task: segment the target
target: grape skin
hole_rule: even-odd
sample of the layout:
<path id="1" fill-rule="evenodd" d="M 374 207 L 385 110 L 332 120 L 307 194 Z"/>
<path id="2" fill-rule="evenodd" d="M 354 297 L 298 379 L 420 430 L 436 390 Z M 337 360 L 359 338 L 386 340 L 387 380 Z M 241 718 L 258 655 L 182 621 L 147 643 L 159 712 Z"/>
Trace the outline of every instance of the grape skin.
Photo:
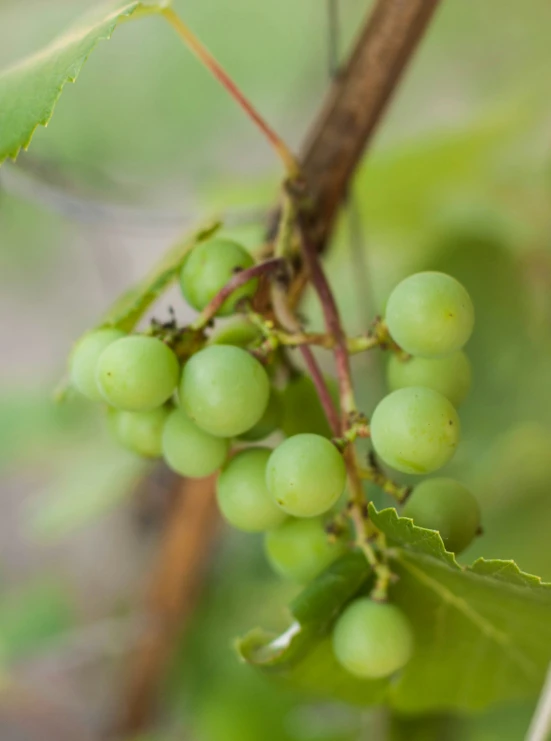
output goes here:
<path id="1" fill-rule="evenodd" d="M 128 411 L 147 411 L 162 405 L 170 398 L 176 387 L 180 370 L 178 361 L 173 351 L 157 338 L 137 335 L 133 335 L 118 340 L 109 345 L 101 354 L 97 364 L 96 379 L 103 398 L 114 407 Z"/>
<path id="2" fill-rule="evenodd" d="M 423 474 L 437 470 L 447 463 L 454 454 L 460 439 L 460 422 L 456 410 L 448 400 L 436 391 L 422 387 L 409 387 L 395 391 L 383 398 L 374 411 L 370 424 L 371 439 L 376 452 L 386 464 L 399 471 L 412 474 Z"/>
<path id="3" fill-rule="evenodd" d="M 412 386 L 424 386 L 440 393 L 444 396 L 457 408 L 466 398 L 470 390 L 472 374 L 470 362 L 463 351 L 458 351 L 445 357 L 431 359 L 416 357 L 403 361 L 395 354 L 391 355 L 387 368 L 387 382 L 391 391 Z"/>
<path id="4" fill-rule="evenodd" d="M 376 602 L 365 597 L 357 599 L 347 606 L 335 624 L 332 637 L 334 654 L 341 665 L 354 676 L 367 679 L 375 679 L 387 677 L 404 667 L 410 659 L 413 652 L 413 634 L 409 621 L 399 608 L 392 604 Z"/>
<path id="5" fill-rule="evenodd" d="M 273 451 L 267 466 L 267 484 L 274 501 L 288 514 L 298 517 L 313 517 L 327 512 L 336 502 L 343 492 L 346 480 L 346 470 L 343 457 L 332 443 L 322 436 L 306 433 L 288 438 Z"/>
<path id="6" fill-rule="evenodd" d="M 439 531 L 447 550 L 457 553 L 462 552 L 473 540 L 480 526 L 481 513 L 478 503 L 472 493 L 462 484 L 454 479 L 441 477 L 426 480 L 417 485 L 404 507 L 403 516 L 412 518 L 417 526 Z"/>
<path id="7" fill-rule="evenodd" d="M 103 398 L 96 381 L 96 370 L 99 357 L 108 346 L 117 340 L 126 336 L 126 332 L 113 328 L 107 328 L 91 332 L 86 335 L 76 344 L 69 361 L 71 382 L 80 393 L 91 401 L 102 401 Z"/>
<path id="8" fill-rule="evenodd" d="M 324 528 L 324 524 L 321 518 L 289 519 L 279 527 L 266 533 L 264 541 L 265 554 L 274 571 L 284 578 L 302 584 L 308 583 L 324 570 L 338 557 L 343 554 L 346 548 L 345 544 L 341 540 L 331 541 Z"/>
<path id="9" fill-rule="evenodd" d="M 208 343 L 210 345 L 214 344 L 231 345 L 245 348 L 250 345 L 258 342 L 263 338 L 259 328 L 250 321 L 247 317 L 238 315 L 224 322 L 210 337 Z"/>
<path id="10" fill-rule="evenodd" d="M 278 390 L 272 387 L 267 406 L 260 420 L 251 428 L 239 436 L 239 440 L 253 442 L 264 439 L 273 433 L 280 426 L 283 410 L 282 408 L 281 395 Z"/>
<path id="11" fill-rule="evenodd" d="M 170 413 L 164 425 L 162 437 L 162 448 L 164 459 L 171 469 L 183 476 L 194 478 L 200 478 L 205 477 L 213 473 L 222 466 L 227 456 L 229 444 L 227 440 L 213 436 L 198 428 L 181 409 L 176 409 Z"/>
<path id="12" fill-rule="evenodd" d="M 287 517 L 273 502 L 266 485 L 266 467 L 272 449 L 258 447 L 239 452 L 227 463 L 218 478 L 216 490 L 218 503 L 223 516 L 235 528 L 250 532 L 260 532 L 279 526 Z"/>
<path id="13" fill-rule="evenodd" d="M 160 407 L 146 412 L 132 412 L 113 410 L 111 421 L 111 426 L 117 440 L 123 447 L 144 457 L 153 458 L 161 456 L 162 452 L 162 439 L 163 429 L 170 410 L 166 407 Z"/>
<path id="14" fill-rule="evenodd" d="M 197 425 L 210 434 L 225 437 L 234 437 L 251 429 L 261 418 L 267 406 L 270 393 L 270 383 L 265 370 L 257 360 L 241 348 L 222 345 L 213 345 L 193 355 L 184 367 L 180 388 L 180 400 L 187 414 Z"/>
<path id="15" fill-rule="evenodd" d="M 180 280 L 181 289 L 185 299 L 192 307 L 199 311 L 203 310 L 238 271 L 254 266 L 254 261 L 251 255 L 237 243 L 227 239 L 214 238 L 197 245 L 191 252 L 185 261 L 181 271 Z M 235 304 L 245 297 L 251 297 L 255 292 L 258 285 L 258 279 L 252 279 L 232 293 L 224 302 L 217 313 L 220 317 L 233 313 Z"/>
<path id="16" fill-rule="evenodd" d="M 429 358 L 440 357 L 450 354 L 462 348 L 472 333 L 474 322 L 474 309 L 469 294 L 461 284 L 451 276 L 437 272 L 422 272 L 410 276 L 397 285 L 389 297 L 386 310 L 386 322 L 391 335 L 401 348 L 412 355 Z"/>

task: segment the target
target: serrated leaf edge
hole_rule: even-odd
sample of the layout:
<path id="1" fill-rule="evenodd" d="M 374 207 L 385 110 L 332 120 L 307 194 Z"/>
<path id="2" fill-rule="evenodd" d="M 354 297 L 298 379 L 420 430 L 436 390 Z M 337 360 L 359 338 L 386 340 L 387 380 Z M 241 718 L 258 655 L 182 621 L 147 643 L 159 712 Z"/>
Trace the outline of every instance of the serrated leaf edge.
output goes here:
<path id="1" fill-rule="evenodd" d="M 26 139 L 11 150 L 0 154 L 0 165 L 4 163 L 8 158 L 15 162 L 21 151 L 27 150 L 38 127 L 42 126 L 46 128 L 52 117 L 56 106 L 66 84 L 75 82 L 88 58 L 98 45 L 100 41 L 105 41 L 111 38 L 119 22 L 130 19 L 134 15 L 139 16 L 159 13 L 171 3 L 163 2 L 152 4 L 145 3 L 140 0 L 133 0 L 121 9 L 98 21 L 96 25 L 101 25 L 112 20 L 112 23 L 105 32 L 97 37 L 88 52 L 77 65 L 73 74 L 69 75 L 59 86 L 47 113 L 43 118 L 37 121 Z M 41 50 L 19 61 L 2 71 L 2 74 L 8 74 L 21 68 L 30 62 L 48 54 L 63 40 L 65 34 L 62 34 Z M 86 29 L 86 34 L 93 32 L 94 25 Z M 66 30 L 70 31 L 71 26 Z"/>
<path id="2" fill-rule="evenodd" d="M 386 516 L 392 519 L 394 523 L 407 522 L 411 531 L 417 535 L 421 542 L 433 542 L 437 551 L 441 556 L 440 560 L 456 569 L 460 570 L 462 567 L 457 561 L 453 552 L 447 551 L 439 531 L 416 526 L 412 518 L 400 516 L 395 507 L 389 507 L 378 511 L 371 501 L 368 506 L 369 516 L 373 519 L 374 514 L 376 519 L 379 516 Z M 400 547 L 407 549 L 416 550 L 415 543 L 400 543 Z M 424 551 L 420 549 L 418 551 L 428 556 L 431 556 Z"/>
<path id="3" fill-rule="evenodd" d="M 540 587 L 544 589 L 551 589 L 551 582 L 545 582 L 538 576 L 530 574 L 521 570 L 514 560 L 488 559 L 481 557 L 477 559 L 470 565 L 462 565 L 458 563 L 453 552 L 447 551 L 440 534 L 437 530 L 433 530 L 417 526 L 411 518 L 400 516 L 394 507 L 377 510 L 373 504 L 369 503 L 369 516 L 385 515 L 393 520 L 393 524 L 402 521 L 408 522 L 408 527 L 419 536 L 425 535 L 423 541 L 433 541 L 443 558 L 438 558 L 434 555 L 416 547 L 416 543 L 399 543 L 400 547 L 404 552 L 411 551 L 428 558 L 433 559 L 447 565 L 452 565 L 456 569 L 471 573 L 483 578 L 495 579 L 513 587 L 518 586 L 526 588 Z M 500 571 L 504 573 L 510 572 L 521 580 L 521 585 L 509 579 L 497 578 Z M 497 571 L 485 572 L 484 567 L 497 567 Z"/>

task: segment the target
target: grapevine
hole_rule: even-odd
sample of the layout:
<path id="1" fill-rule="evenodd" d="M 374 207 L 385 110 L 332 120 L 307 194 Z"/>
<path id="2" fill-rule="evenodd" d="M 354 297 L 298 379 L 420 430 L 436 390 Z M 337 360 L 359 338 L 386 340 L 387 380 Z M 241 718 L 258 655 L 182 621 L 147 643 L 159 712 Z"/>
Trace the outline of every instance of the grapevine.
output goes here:
<path id="1" fill-rule="evenodd" d="M 238 655 L 248 663 L 341 700 L 388 706 L 393 712 L 439 712 L 443 709 L 477 710 L 499 700 L 522 697 L 539 686 L 548 654 L 550 587 L 508 561 L 479 559 L 469 566 L 455 559 L 484 533 L 476 486 L 451 478 L 473 450 L 462 442 L 461 407 L 469 396 L 473 379 L 468 343 L 475 328 L 475 306 L 466 285 L 481 305 L 475 286 L 443 271 L 423 269 L 400 278 L 384 298 L 381 315 L 362 307 L 361 331 L 348 332 L 323 258 L 339 212 L 350 195 L 354 171 L 408 59 L 428 23 L 439 0 L 379 0 L 340 76 L 336 46 L 330 56 L 334 83 L 302 150 L 296 155 L 167 2 L 119 4 L 73 30 L 28 62 L 6 71 L 3 91 L 10 126 L 0 126 L 0 162 L 28 145 L 38 124 L 46 125 L 65 83 L 75 80 L 97 41 L 108 38 L 122 20 L 154 14 L 165 20 L 242 109 L 279 158 L 285 174 L 274 186 L 274 202 L 263 207 L 264 237 L 247 246 L 234 237 L 225 218 L 212 221 L 176 244 L 149 276 L 128 291 L 71 349 L 64 399 L 76 393 L 101 409 L 114 442 L 139 458 L 156 461 L 189 499 L 173 508 L 186 523 L 170 521 L 150 602 L 161 604 L 156 625 L 145 638 L 128 685 L 128 717 L 120 722 L 125 731 L 143 730 L 170 641 L 177 632 L 211 541 L 215 509 L 243 543 L 261 542 L 266 569 L 302 590 L 289 606 L 291 626 L 277 637 L 254 629 L 236 644 Z M 351 358 L 365 353 L 386 364 L 386 390 L 367 405 L 355 386 Z M 180 291 L 167 317 L 152 306 L 172 283 Z M 317 302 L 321 319 L 315 322 L 302 316 L 300 303 L 306 287 Z M 355 279 L 364 280 L 365 263 L 354 259 Z M 416 687 L 429 677 L 432 691 L 425 697 Z M 20 116 L 19 93 L 33 103 Z M 45 85 L 34 78 L 45 59 Z M 443 678 L 447 658 L 459 669 Z M 464 414 L 466 437 L 470 436 L 469 404 Z M 175 575 L 164 588 L 167 563 Z M 471 676 L 480 670 L 481 679 L 475 692 Z M 185 552 L 189 567 L 173 556 Z"/>
<path id="2" fill-rule="evenodd" d="M 368 661 L 364 670 L 349 660 L 346 645 L 357 628 L 342 627 L 357 621 L 363 610 L 379 622 L 377 605 L 386 604 L 394 575 L 388 565 L 386 538 L 368 517 L 368 499 L 361 481 L 368 480 L 396 499 L 419 525 L 439 529 L 449 549 L 461 552 L 480 529 L 475 498 L 458 482 L 446 479 L 428 480 L 412 489 L 395 482 L 382 466 L 416 475 L 439 470 L 454 454 L 460 435 L 459 417 L 451 401 L 438 391 L 439 369 L 447 384 L 461 383 L 462 394 L 447 393 L 458 403 L 468 391 L 460 373 L 454 372 L 455 359 L 472 332 L 472 306 L 462 286 L 444 274 L 420 273 L 402 281 L 391 296 L 391 322 L 377 317 L 362 337 L 348 337 L 344 332 L 332 290 L 306 234 L 301 210 L 304 197 L 293 203 L 292 216 L 285 226 L 285 242 L 274 245 L 276 257 L 257 261 L 241 246 L 215 236 L 194 247 L 181 268 L 182 296 L 200 313 L 190 325 L 153 323 L 145 332 L 123 336 L 109 328 L 85 336 L 72 353 L 72 383 L 91 399 L 103 398 L 114 419 L 115 438 L 141 456 L 160 454 L 174 471 L 188 477 L 208 476 L 221 468 L 216 490 L 221 513 L 230 525 L 242 530 L 265 532 L 267 558 L 277 572 L 303 582 L 311 579 L 347 549 L 359 548 L 374 576 L 370 596 L 350 607 L 335 628 L 335 656 L 354 673 L 380 676 L 402 668 L 412 651 L 406 620 L 389 605 L 398 633 L 404 632 L 404 647 L 396 657 L 376 668 Z M 403 385 L 380 401 L 371 418 L 357 408 L 349 362 L 351 353 L 380 350 L 390 354 L 395 377 L 425 359 L 411 352 L 420 348 L 432 356 L 438 326 L 438 360 L 430 360 L 427 385 Z M 289 247 L 298 241 L 324 312 L 325 330 L 306 330 L 290 309 L 285 288 L 294 271 Z M 290 353 L 297 349 L 310 351 L 314 345 L 335 355 L 339 415 L 337 428 L 329 410 L 325 421 L 314 411 L 334 404 L 323 375 L 315 372 L 308 382 L 326 396 L 325 402 L 314 394 L 289 395 L 289 390 L 308 381 L 307 369 L 298 373 Z M 260 312 L 256 305 L 260 275 L 271 288 L 273 311 Z M 354 443 L 361 438 L 370 438 L 373 448 L 368 460 L 361 462 Z M 221 317 L 238 313 L 240 331 L 229 332 L 218 326 Z M 302 425 L 295 431 L 287 420 L 300 415 Z M 96 388 L 82 383 L 81 377 L 96 378 Z M 270 447 L 249 447 L 246 440 L 259 441 Z M 393 332 L 406 340 L 406 349 L 399 345 Z M 193 349 L 181 339 L 193 335 Z M 292 431 L 281 442 L 282 427 Z M 427 280 L 433 290 L 427 303 Z M 294 189 L 285 182 L 286 197 Z M 310 363 L 317 371 L 317 362 L 311 354 Z M 301 409 L 304 401 L 315 410 Z M 418 317 L 410 305 L 420 306 Z"/>

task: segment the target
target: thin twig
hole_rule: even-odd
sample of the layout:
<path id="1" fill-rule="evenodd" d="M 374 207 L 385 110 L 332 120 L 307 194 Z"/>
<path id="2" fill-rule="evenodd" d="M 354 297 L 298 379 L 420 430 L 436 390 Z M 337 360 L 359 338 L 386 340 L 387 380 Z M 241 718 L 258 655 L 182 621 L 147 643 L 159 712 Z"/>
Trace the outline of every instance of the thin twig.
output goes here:
<path id="1" fill-rule="evenodd" d="M 262 275 L 266 275 L 277 271 L 285 269 L 285 261 L 280 258 L 272 258 L 243 270 L 238 271 L 209 303 L 192 324 L 191 328 L 195 330 L 199 330 L 205 327 L 217 313 L 224 302 L 233 292 L 251 280 Z"/>
<path id="2" fill-rule="evenodd" d="M 316 250 L 301 222 L 301 216 L 299 213 L 299 223 L 301 228 L 302 246 L 304 259 L 307 266 L 312 284 L 318 295 L 323 311 L 327 331 L 335 340 L 334 354 L 339 385 L 342 418 L 341 425 L 341 433 L 345 432 L 349 415 L 356 411 L 356 406 L 353 389 L 346 336 L 343 330 L 337 305 L 331 289 L 322 267 Z"/>
<path id="3" fill-rule="evenodd" d="M 350 422 L 350 418 L 356 411 L 356 407 L 347 344 L 338 309 L 334 296 L 321 264 L 319 255 L 310 241 L 307 233 L 301 229 L 302 245 L 305 262 L 308 268 L 312 284 L 318 295 L 321 304 L 327 331 L 335 338 L 334 354 L 340 393 L 341 416 L 340 433 L 345 436 Z M 368 540 L 371 528 L 366 515 L 367 502 L 358 471 L 356 452 L 353 444 L 348 444 L 343 454 L 347 470 L 350 493 L 350 515 L 355 527 L 357 545 L 362 549 L 369 564 L 376 569 L 378 561 Z M 301 224 L 301 216 L 299 212 L 299 224 Z"/>
<path id="4" fill-rule="evenodd" d="M 341 427 L 338 413 L 320 368 L 312 351 L 308 345 L 300 345 L 299 348 L 308 371 L 316 388 L 322 406 L 329 423 L 333 436 L 339 436 Z M 271 291 L 271 299 L 274 312 L 281 325 L 289 332 L 301 332 L 302 328 L 299 321 L 290 310 L 288 306 L 286 292 L 283 286 L 274 281 Z"/>
<path id="5" fill-rule="evenodd" d="M 301 345 L 300 350 L 305 364 L 315 386 L 321 403 L 329 423 L 333 435 L 338 435 L 340 430 L 339 415 L 329 391 L 321 370 L 311 349 L 308 345 Z M 287 191 L 283 188 L 281 216 L 274 242 L 274 255 L 281 258 L 290 258 L 292 251 L 292 243 L 295 230 L 297 215 L 297 210 L 293 199 Z M 288 332 L 295 333 L 302 333 L 303 329 L 297 318 L 290 308 L 288 303 L 287 290 L 288 286 L 287 282 L 272 281 L 270 292 L 271 304 L 275 315 L 280 325 Z"/>
<path id="6" fill-rule="evenodd" d="M 266 137 L 280 157 L 290 178 L 296 178 L 301 171 L 297 161 L 289 148 L 279 136 L 269 125 L 239 89 L 233 81 L 207 49 L 195 36 L 175 12 L 172 8 L 166 8 L 161 12 L 164 16 L 188 46 L 200 60 L 219 81 L 253 121 Z"/>
<path id="7" fill-rule="evenodd" d="M 339 0 L 326 0 L 327 4 L 327 19 L 328 23 L 327 36 L 328 58 L 328 67 L 329 77 L 333 78 L 337 76 L 339 68 L 340 50 L 340 29 L 339 6 Z"/>

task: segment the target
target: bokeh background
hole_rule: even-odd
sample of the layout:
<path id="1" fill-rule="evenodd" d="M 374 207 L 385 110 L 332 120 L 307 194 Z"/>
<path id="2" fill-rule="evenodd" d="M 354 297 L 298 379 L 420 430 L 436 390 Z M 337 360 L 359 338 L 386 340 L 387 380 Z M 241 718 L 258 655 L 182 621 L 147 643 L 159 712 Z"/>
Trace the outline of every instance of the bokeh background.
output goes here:
<path id="1" fill-rule="evenodd" d="M 3 673 L 17 680 L 19 691 L 0 702 L 0 737 L 7 740 L 100 739 L 117 713 L 127 659 L 140 638 L 142 598 L 168 510 L 162 479 L 142 485 L 151 469 L 112 445 L 99 412 L 75 400 L 57 407 L 51 397 L 74 339 L 92 325 L 110 302 L 153 264 L 178 235 L 212 213 L 227 213 L 233 231 L 252 246 L 262 238 L 262 215 L 276 193 L 280 166 L 256 130 L 159 18 L 124 25 L 92 55 L 75 86 L 67 86 L 48 129 L 38 130 L 29 153 L 0 171 L 0 343 L 2 359 L 0 402 L 0 660 Z M 473 488 L 484 510 L 485 534 L 464 555 L 468 561 L 479 555 L 516 559 L 521 568 L 551 580 L 551 388 L 551 183 L 549 90 L 551 7 L 545 0 L 444 0 L 356 179 L 353 196 L 327 258 L 328 269 L 351 332 L 364 330 L 396 282 L 415 269 L 441 269 L 458 277 L 471 292 L 477 312 L 477 328 L 467 350 L 474 364 L 474 391 L 462 410 L 464 441 L 450 469 Z M 284 605 L 296 590 L 275 580 L 264 563 L 260 539 L 223 530 L 216 544 L 195 615 L 175 655 L 163 695 L 159 726 L 139 741 L 347 741 L 378 738 L 372 713 L 314 701 L 269 684 L 236 661 L 230 641 L 257 623 L 275 627 L 285 621 Z M 231 0 L 176 0 L 177 9 L 286 140 L 297 148 L 328 86 L 328 9 L 324 0 Z M 7 65 L 48 41 L 92 2 L 85 0 L 0 0 L 0 65 Z M 535 703 L 497 708 L 463 723 L 460 738 L 469 741 L 515 741 L 523 737 Z M 363 407 L 368 413 L 384 391 L 383 360 L 356 359 L 354 370 Z M 370 4 L 365 0 L 340 0 L 339 49 L 344 56 Z M 186 311 L 174 292 L 155 312 L 162 319 L 170 302 L 183 318 Z M 303 307 L 315 327 L 320 313 L 310 296 Z"/>

